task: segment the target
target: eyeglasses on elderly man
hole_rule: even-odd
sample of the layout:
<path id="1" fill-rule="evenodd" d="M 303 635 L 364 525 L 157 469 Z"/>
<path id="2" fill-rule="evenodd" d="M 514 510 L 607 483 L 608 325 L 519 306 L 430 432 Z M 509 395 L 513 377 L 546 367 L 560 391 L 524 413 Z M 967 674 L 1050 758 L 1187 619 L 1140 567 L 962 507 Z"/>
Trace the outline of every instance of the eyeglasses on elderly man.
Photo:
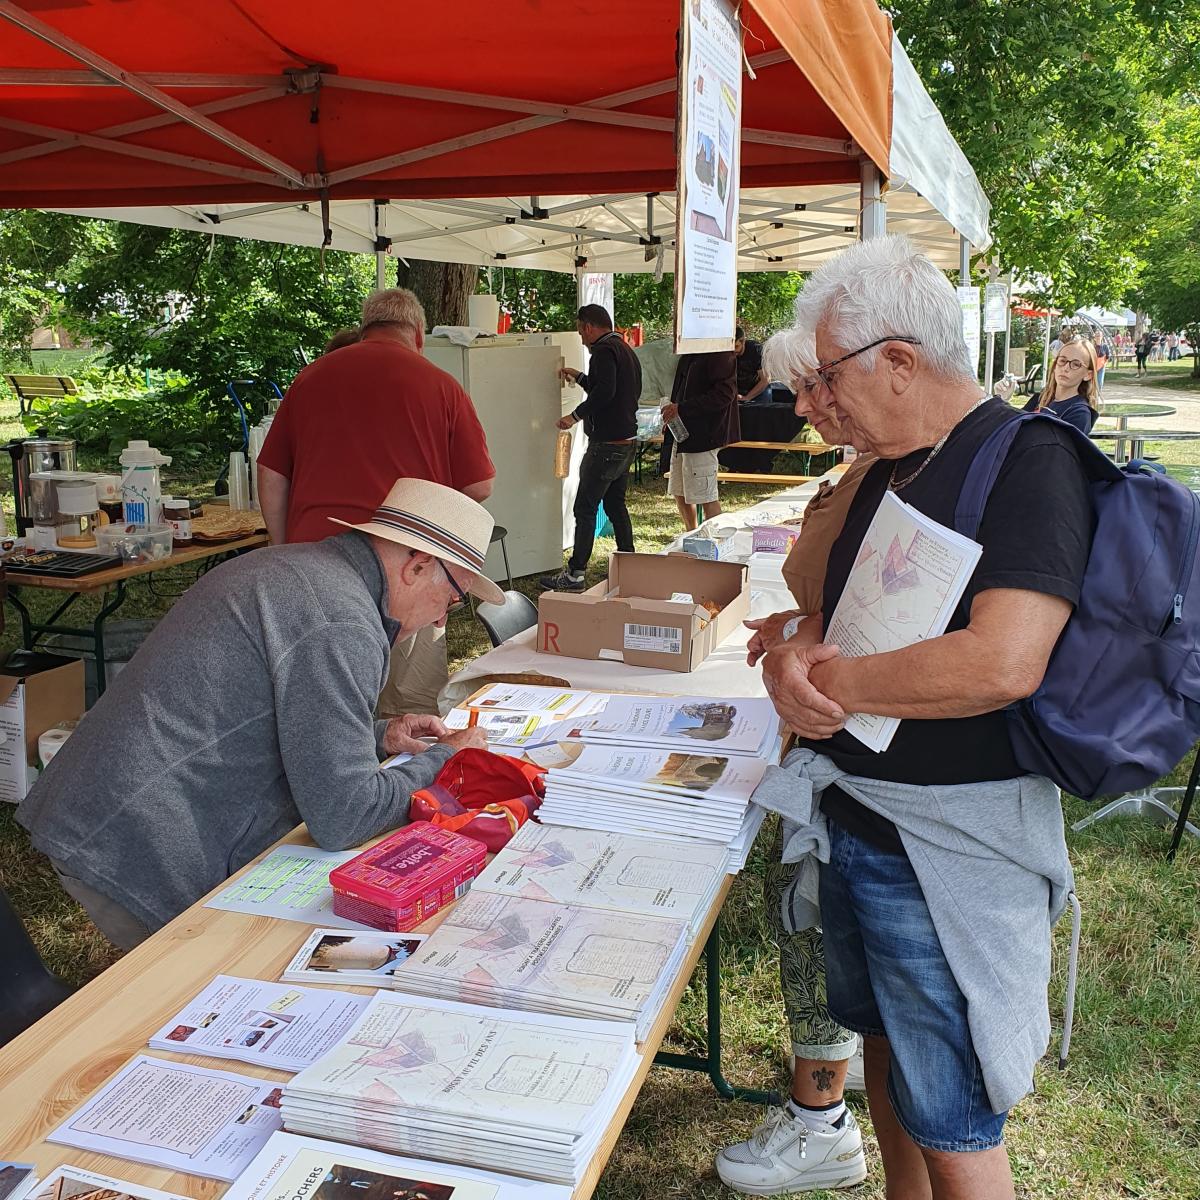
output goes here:
<path id="1" fill-rule="evenodd" d="M 829 373 L 841 364 L 879 346 L 892 342 L 901 342 L 913 345 L 922 345 L 921 339 L 905 335 L 890 335 L 878 339 L 826 363 L 818 365 L 809 375 L 797 380 L 798 387 L 806 393 L 814 394 L 822 383 L 828 391 L 832 392 L 836 376 Z"/>

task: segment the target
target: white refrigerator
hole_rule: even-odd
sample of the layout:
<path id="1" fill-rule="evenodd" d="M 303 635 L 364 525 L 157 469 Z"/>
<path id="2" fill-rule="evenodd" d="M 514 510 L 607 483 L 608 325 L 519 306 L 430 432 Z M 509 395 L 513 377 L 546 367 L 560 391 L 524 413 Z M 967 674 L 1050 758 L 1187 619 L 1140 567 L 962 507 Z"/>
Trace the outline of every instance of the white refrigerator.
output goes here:
<path id="1" fill-rule="evenodd" d="M 445 337 L 426 338 L 425 356 L 453 376 L 471 397 L 486 435 L 489 451 L 497 472 L 492 494 L 484 505 L 507 532 L 505 540 L 513 578 L 559 569 L 563 561 L 563 550 L 573 537 L 571 511 L 585 439 L 579 426 L 573 428 L 574 443 L 571 474 L 563 481 L 553 474 L 557 419 L 584 399 L 580 388 L 563 386 L 556 375 L 561 365 L 585 368 L 585 351 L 577 333 L 500 335 L 460 347 Z M 499 542 L 491 547 L 485 569 L 490 578 L 503 581 L 505 573 Z"/>

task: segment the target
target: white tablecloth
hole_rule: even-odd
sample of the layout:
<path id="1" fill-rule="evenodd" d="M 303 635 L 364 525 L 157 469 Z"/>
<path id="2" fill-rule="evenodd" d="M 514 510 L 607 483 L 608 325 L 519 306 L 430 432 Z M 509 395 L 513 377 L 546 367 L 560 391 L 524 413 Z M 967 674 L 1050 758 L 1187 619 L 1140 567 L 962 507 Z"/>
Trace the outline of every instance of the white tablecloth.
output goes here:
<path id="1" fill-rule="evenodd" d="M 577 659 L 536 651 L 536 626 L 481 656 L 453 675 L 438 697 L 442 713 L 462 702 L 487 681 L 505 676 L 539 674 L 580 689 L 653 693 L 679 696 L 764 697 L 760 668 L 746 665 L 746 644 L 751 632 L 743 627 L 729 637 L 692 672 L 678 672 L 626 665 L 619 661 Z M 750 508 L 717 516 L 710 524 L 736 528 L 735 555 L 750 555 L 750 524 L 774 522 L 801 513 L 818 486 L 816 481 L 782 491 Z M 759 554 L 750 557 L 751 616 L 758 617 L 793 607 L 780 571 L 784 556 Z M 678 549 L 683 534 L 667 549 Z M 842 473 L 838 469 L 827 477 L 836 479 Z"/>

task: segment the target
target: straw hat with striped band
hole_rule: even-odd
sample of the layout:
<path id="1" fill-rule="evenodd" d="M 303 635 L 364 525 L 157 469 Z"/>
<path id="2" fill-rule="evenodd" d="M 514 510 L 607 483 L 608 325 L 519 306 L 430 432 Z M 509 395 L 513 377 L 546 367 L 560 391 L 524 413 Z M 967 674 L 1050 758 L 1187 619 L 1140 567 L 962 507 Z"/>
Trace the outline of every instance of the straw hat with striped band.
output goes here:
<path id="1" fill-rule="evenodd" d="M 446 564 L 465 568 L 475 575 L 465 589 L 484 601 L 502 604 L 504 596 L 500 588 L 481 574 L 494 523 L 492 516 L 479 504 L 458 491 L 426 480 L 403 478 L 396 482 L 370 521 L 358 525 L 333 517 L 331 521 L 434 556 Z"/>

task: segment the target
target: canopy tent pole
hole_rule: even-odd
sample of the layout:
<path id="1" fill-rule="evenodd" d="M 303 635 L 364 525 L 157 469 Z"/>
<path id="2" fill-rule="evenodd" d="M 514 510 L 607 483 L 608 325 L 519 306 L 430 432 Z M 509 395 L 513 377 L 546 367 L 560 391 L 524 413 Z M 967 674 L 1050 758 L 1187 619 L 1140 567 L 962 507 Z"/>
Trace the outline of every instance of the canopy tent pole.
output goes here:
<path id="1" fill-rule="evenodd" d="M 881 173 L 876 165 L 867 157 L 860 159 L 860 240 L 868 240 L 884 236 L 886 232 L 886 203 L 883 197 Z"/>
<path id="2" fill-rule="evenodd" d="M 1044 388 L 1048 380 L 1051 334 L 1051 327 L 1053 316 L 1053 310 L 1048 304 L 1046 312 L 1046 325 L 1042 365 L 1042 379 Z"/>
<path id="3" fill-rule="evenodd" d="M 1002 366 L 1002 374 L 1010 371 L 1012 309 L 1012 273 L 1010 272 L 1006 281 L 1006 289 L 1008 300 L 1006 311 L 1006 321 L 1004 335 L 1004 354 Z"/>
<path id="4" fill-rule="evenodd" d="M 993 392 L 994 378 L 995 332 L 988 330 L 987 335 L 985 362 L 985 372 L 984 385 L 986 394 L 991 395 Z M 988 269 L 988 283 L 995 283 L 999 273 L 997 265 L 993 262 Z"/>
<path id="5" fill-rule="evenodd" d="M 960 235 L 959 239 L 960 261 L 959 269 L 960 285 L 964 287 L 970 286 L 971 280 L 971 269 L 970 265 L 971 251 L 971 244 L 965 236 Z"/>

